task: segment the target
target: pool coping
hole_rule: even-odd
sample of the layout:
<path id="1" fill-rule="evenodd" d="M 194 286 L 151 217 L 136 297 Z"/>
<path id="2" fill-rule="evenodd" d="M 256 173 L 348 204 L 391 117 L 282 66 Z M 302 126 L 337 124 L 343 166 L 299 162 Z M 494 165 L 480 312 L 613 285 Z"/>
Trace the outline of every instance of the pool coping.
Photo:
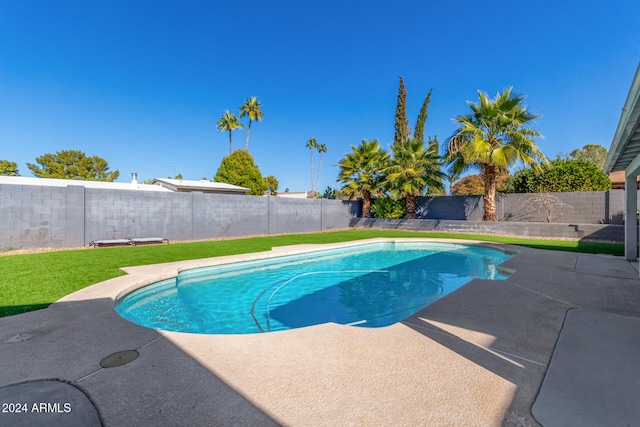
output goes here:
<path id="1" fill-rule="evenodd" d="M 118 306 L 122 301 L 135 292 L 145 288 L 154 286 L 172 279 L 176 279 L 183 273 L 223 266 L 231 266 L 256 261 L 276 261 L 282 258 L 346 249 L 356 250 L 360 247 L 370 246 L 380 244 L 422 243 L 433 245 L 439 245 L 444 248 L 469 247 L 481 247 L 512 256 L 516 255 L 518 251 L 510 250 L 481 242 L 467 241 L 462 242 L 458 240 L 448 241 L 441 239 L 409 238 L 376 238 L 328 244 L 295 245 L 276 247 L 269 251 L 202 259 L 202 265 L 196 267 L 190 266 L 185 266 L 183 262 L 160 264 L 155 264 L 159 271 L 155 273 L 159 275 L 154 278 L 149 278 L 119 292 L 114 299 L 114 307 Z M 508 276 L 514 271 L 501 265 L 496 265 L 496 270 Z M 130 274 L 136 274 L 140 267 L 125 267 L 125 271 Z M 252 333 L 266 333 L 259 325 L 260 330 Z M 343 326 L 355 326 L 354 322 Z M 440 297 L 445 297 L 448 293 Z M 165 265 L 168 269 L 163 268 Z"/>
<path id="2" fill-rule="evenodd" d="M 374 238 L 326 244 L 302 244 L 274 247 L 268 251 L 214 257 L 130 267 L 120 268 L 128 275 L 95 284 L 77 291 L 60 299 L 55 302 L 65 302 L 76 301 L 89 295 L 93 295 L 102 288 L 109 290 L 108 295 L 116 301 L 125 295 L 150 284 L 175 277 L 183 271 L 248 261 L 260 260 L 319 251 L 344 248 L 377 243 L 414 242 L 421 242 L 442 243 L 446 244 L 480 246 L 517 255 L 521 250 L 517 247 L 490 242 L 454 239 L 406 238 Z M 501 264 L 498 269 L 511 274 L 513 270 Z M 120 284 L 122 277 L 127 277 L 126 283 Z M 118 292 L 113 294 L 114 289 Z"/>

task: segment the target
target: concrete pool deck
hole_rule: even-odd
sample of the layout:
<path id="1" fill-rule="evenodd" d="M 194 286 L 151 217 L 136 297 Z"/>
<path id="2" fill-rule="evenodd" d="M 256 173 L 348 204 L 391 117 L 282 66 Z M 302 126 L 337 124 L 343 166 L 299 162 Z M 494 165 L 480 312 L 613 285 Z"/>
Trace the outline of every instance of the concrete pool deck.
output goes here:
<path id="1" fill-rule="evenodd" d="M 0 318 L 0 404 L 29 402 L 28 413 L 0 413 L 0 425 L 106 425 L 110 426 L 201 425 L 433 425 L 524 426 L 603 425 L 637 425 L 640 413 L 635 397 L 640 385 L 640 282 L 635 265 L 616 257 L 540 250 L 497 244 L 488 245 L 520 253 L 501 265 L 515 272 L 505 281 L 475 280 L 403 321 L 389 327 L 373 329 L 328 324 L 268 334 L 244 335 L 200 335 L 150 330 L 125 321 L 113 311 L 113 301 L 120 293 L 159 278 L 169 277 L 178 269 L 202 266 L 221 260 L 201 260 L 124 269 L 130 274 L 94 285 L 65 297 L 44 310 Z M 100 362 L 112 353 L 135 349 L 140 356 L 122 366 L 103 368 Z M 51 403 L 44 411 L 34 412 L 32 403 Z M 303 251 L 313 247 L 295 246 L 278 252 Z M 63 404 L 68 403 L 71 411 L 65 412 Z M 92 409 L 100 416 L 97 422 Z"/>

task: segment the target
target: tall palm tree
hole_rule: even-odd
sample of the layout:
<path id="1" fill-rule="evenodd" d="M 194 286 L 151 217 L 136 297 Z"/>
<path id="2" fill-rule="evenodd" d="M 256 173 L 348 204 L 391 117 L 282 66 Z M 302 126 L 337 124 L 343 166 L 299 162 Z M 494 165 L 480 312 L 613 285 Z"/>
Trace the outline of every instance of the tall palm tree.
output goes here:
<path id="1" fill-rule="evenodd" d="M 405 144 L 394 145 L 392 149 L 394 157 L 384 172 L 386 176 L 386 185 L 394 198 L 404 198 L 406 208 L 406 218 L 415 218 L 416 196 L 424 195 L 425 188 L 442 189 L 442 174 L 439 170 L 439 159 L 437 148 L 433 145 L 426 147 L 423 140 L 408 140 Z"/>
<path id="2" fill-rule="evenodd" d="M 449 169 L 449 170 L 444 176 L 447 180 L 449 183 L 449 195 L 453 195 L 453 188 L 456 182 L 460 180 L 461 173 L 456 171 L 453 169 Z"/>
<path id="3" fill-rule="evenodd" d="M 249 135 L 250 137 L 251 125 L 253 120 L 262 121 L 263 117 L 263 113 L 260 108 L 262 105 L 259 100 L 255 97 L 251 97 L 246 100 L 244 104 L 239 107 L 240 111 L 239 117 L 242 118 L 246 115 L 249 119 L 249 122 L 247 130 L 245 149 L 248 152 Z"/>
<path id="4" fill-rule="evenodd" d="M 326 146 L 323 142 L 322 144 L 318 144 L 316 148 L 319 154 L 319 160 L 317 176 L 317 188 L 319 191 L 320 185 L 320 180 L 321 168 L 323 152 L 324 153 L 328 152 Z"/>
<path id="5" fill-rule="evenodd" d="M 338 181 L 343 182 L 342 193 L 349 197 L 353 197 L 357 195 L 361 195 L 363 200 L 363 217 L 370 217 L 371 198 L 372 194 L 379 193 L 384 179 L 383 170 L 387 167 L 389 160 L 388 152 L 384 151 L 377 140 L 363 140 L 359 146 L 351 146 L 352 152 L 347 154 L 340 160 L 339 165 L 340 169 Z"/>
<path id="6" fill-rule="evenodd" d="M 464 163 L 464 159 L 459 151 L 454 154 L 450 154 L 447 149 L 443 155 L 442 162 L 449 165 L 448 170 L 444 175 L 449 183 L 449 195 L 453 195 L 453 189 L 454 185 L 460 178 L 463 173 L 471 167 L 471 166 Z"/>
<path id="7" fill-rule="evenodd" d="M 232 130 L 243 128 L 243 124 L 239 122 L 238 117 L 226 110 L 221 119 L 217 123 L 217 129 L 223 131 L 228 131 L 229 133 L 230 155 L 232 152 Z"/>
<path id="8" fill-rule="evenodd" d="M 314 190 L 313 169 L 313 159 L 314 151 L 318 148 L 318 144 L 315 138 L 313 137 L 306 142 L 305 146 L 310 149 L 311 154 L 310 159 L 310 165 L 311 187 L 311 191 L 313 194 Z"/>
<path id="9" fill-rule="evenodd" d="M 512 88 L 508 88 L 491 100 L 485 92 L 478 91 L 479 103 L 467 102 L 472 111 L 470 114 L 458 116 L 453 119 L 459 126 L 448 142 L 448 151 L 450 159 L 455 159 L 460 154 L 465 165 L 478 167 L 484 179 L 484 221 L 496 221 L 495 208 L 496 178 L 500 173 L 520 161 L 535 168 L 541 163 L 549 163 L 532 138 L 542 136 L 539 132 L 527 127 L 528 124 L 541 116 L 529 112 L 523 103 L 525 96 L 512 94 Z"/>

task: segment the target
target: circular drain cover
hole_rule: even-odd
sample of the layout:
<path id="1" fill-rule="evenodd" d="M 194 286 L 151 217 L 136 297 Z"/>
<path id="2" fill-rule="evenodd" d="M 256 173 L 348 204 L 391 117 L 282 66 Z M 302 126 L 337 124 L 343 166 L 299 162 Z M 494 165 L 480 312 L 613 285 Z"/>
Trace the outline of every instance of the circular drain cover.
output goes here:
<path id="1" fill-rule="evenodd" d="M 106 357 L 101 360 L 100 365 L 104 368 L 109 368 L 121 366 L 131 362 L 137 358 L 140 354 L 135 350 L 127 350 L 123 351 L 117 352 Z"/>

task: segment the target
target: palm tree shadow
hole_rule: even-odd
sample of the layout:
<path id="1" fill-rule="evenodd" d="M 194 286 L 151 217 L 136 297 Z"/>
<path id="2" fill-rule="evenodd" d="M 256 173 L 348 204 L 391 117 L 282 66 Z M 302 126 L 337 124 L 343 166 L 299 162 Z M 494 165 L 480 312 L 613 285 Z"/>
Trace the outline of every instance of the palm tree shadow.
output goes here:
<path id="1" fill-rule="evenodd" d="M 403 321 L 404 325 L 462 357 L 517 386 L 505 417 L 516 416 L 534 420 L 531 410 L 541 384 L 569 307 L 558 301 L 550 301 L 517 286 L 509 286 L 509 280 L 502 282 L 475 280 Z"/>

